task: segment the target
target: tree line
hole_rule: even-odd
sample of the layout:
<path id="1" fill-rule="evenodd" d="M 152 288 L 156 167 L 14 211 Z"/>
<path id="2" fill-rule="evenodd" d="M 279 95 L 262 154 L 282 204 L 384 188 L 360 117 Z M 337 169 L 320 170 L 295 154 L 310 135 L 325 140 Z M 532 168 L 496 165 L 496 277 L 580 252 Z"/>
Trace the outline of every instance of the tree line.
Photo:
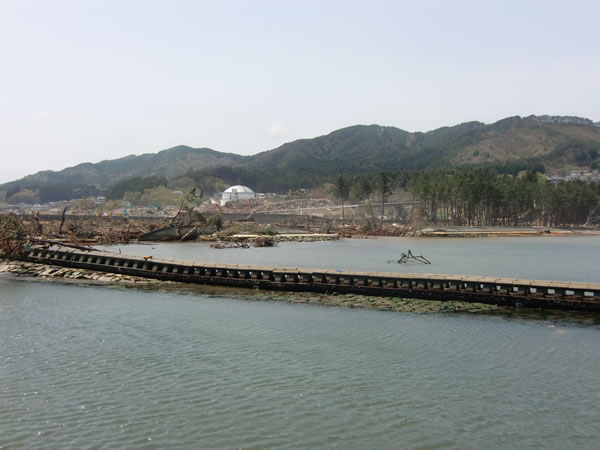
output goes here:
<path id="1" fill-rule="evenodd" d="M 385 204 L 392 193 L 405 200 L 414 200 L 412 206 L 405 207 L 405 216 L 410 220 L 420 220 L 430 224 L 464 226 L 523 226 L 527 225 L 556 226 L 589 225 L 600 221 L 600 184 L 580 181 L 565 181 L 557 184 L 549 182 L 542 174 L 534 171 L 518 176 L 497 173 L 490 169 L 470 169 L 466 170 L 429 170 L 410 172 L 393 172 L 359 176 L 347 179 L 340 175 L 334 183 L 334 193 L 338 199 L 346 201 L 349 197 L 364 202 L 373 223 L 377 221 L 373 205 L 374 201 L 381 205 L 381 220 L 383 220 Z"/>
<path id="2" fill-rule="evenodd" d="M 110 188 L 106 194 L 106 198 L 110 200 L 122 199 L 127 192 L 142 192 L 147 189 L 151 189 L 156 187 L 168 185 L 168 181 L 165 177 L 153 176 L 148 177 L 134 177 L 122 180 L 116 183 Z"/>
<path id="3" fill-rule="evenodd" d="M 296 177 L 296 173 L 285 173 L 281 170 L 259 171 L 236 167 L 219 169 L 215 175 L 215 171 L 190 171 L 184 176 L 170 181 L 163 177 L 136 177 L 118 182 L 105 194 L 110 199 L 126 199 L 135 203 L 177 203 L 173 189 L 197 188 L 200 198 L 220 192 L 229 184 L 245 184 L 260 192 L 270 192 L 267 188 L 275 187 L 275 180 L 281 184 L 281 190 L 275 189 L 271 192 L 286 192 L 290 183 L 297 189 L 331 183 L 334 195 L 345 205 L 347 200 L 363 203 L 372 226 L 381 226 L 386 216 L 386 207 L 392 197 L 396 200 L 412 201 L 409 206 L 405 205 L 400 215 L 404 220 L 437 225 L 496 226 L 571 226 L 600 224 L 600 183 L 588 183 L 580 181 L 550 182 L 539 171 L 531 170 L 515 175 L 491 168 L 433 169 L 410 171 L 383 172 L 350 176 L 326 177 L 315 174 L 310 177 Z M 14 203 L 23 202 L 30 203 L 62 200 L 72 197 L 82 198 L 103 194 L 96 187 L 64 184 L 44 187 L 38 191 L 12 186 L 5 196 L 6 201 Z"/>

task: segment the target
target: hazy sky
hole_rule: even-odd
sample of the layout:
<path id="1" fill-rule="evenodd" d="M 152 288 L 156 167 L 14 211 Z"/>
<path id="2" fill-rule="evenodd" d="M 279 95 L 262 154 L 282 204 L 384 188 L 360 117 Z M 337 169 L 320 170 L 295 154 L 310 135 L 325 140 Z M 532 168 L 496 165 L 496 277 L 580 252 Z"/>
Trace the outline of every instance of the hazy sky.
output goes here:
<path id="1" fill-rule="evenodd" d="M 58 170 L 81 162 L 154 152 L 180 144 L 250 155 L 298 138 L 318 136 L 349 125 L 375 123 L 420 132 L 472 120 L 490 123 L 507 116 L 537 114 L 578 115 L 600 122 L 600 1 L 580 1 L 449 1 L 305 1 L 202 1 L 94 0 L 60 1 L 0 0 L 0 183 L 45 169 Z"/>

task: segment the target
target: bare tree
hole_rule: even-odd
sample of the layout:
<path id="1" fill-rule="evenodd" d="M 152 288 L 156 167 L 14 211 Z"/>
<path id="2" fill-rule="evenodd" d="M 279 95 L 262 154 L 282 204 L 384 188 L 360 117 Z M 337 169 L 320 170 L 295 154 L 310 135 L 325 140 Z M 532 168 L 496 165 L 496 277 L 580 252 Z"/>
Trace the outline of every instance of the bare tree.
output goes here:
<path id="1" fill-rule="evenodd" d="M 345 228 L 345 218 L 344 201 L 348 199 L 349 191 L 349 186 L 342 175 L 340 174 L 336 180 L 334 187 L 336 197 L 340 198 L 342 207 L 342 227 Z"/>
<path id="2" fill-rule="evenodd" d="M 382 204 L 381 213 L 381 227 L 383 227 L 385 204 L 389 196 L 392 192 L 392 181 L 390 177 L 385 173 L 381 171 L 376 177 L 377 192 L 381 195 L 381 206 Z"/>

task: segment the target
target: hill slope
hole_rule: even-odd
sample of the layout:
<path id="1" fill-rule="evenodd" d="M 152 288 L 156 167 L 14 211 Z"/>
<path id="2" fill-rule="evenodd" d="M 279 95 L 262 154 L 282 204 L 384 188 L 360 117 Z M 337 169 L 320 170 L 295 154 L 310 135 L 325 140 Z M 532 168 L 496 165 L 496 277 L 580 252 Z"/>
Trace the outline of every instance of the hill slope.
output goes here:
<path id="1" fill-rule="evenodd" d="M 28 188 L 33 191 L 60 186 L 78 187 L 71 190 L 74 195 L 87 195 L 91 192 L 101 192 L 121 180 L 133 177 L 161 176 L 173 179 L 195 170 L 196 177 L 215 176 L 231 184 L 245 180 L 259 190 L 278 190 L 315 184 L 340 173 L 348 175 L 381 171 L 408 170 L 443 167 L 512 165 L 517 168 L 543 164 L 550 171 L 600 166 L 600 124 L 576 117 L 548 116 L 531 116 L 523 118 L 515 116 L 487 125 L 480 122 L 470 122 L 426 132 L 409 132 L 393 127 L 356 125 L 338 130 L 324 136 L 287 143 L 278 148 L 251 156 L 242 156 L 204 148 L 198 149 L 181 146 L 155 153 L 104 161 L 95 164 L 85 163 L 56 172 L 44 171 L 0 186 L 8 196 Z"/>
<path id="2" fill-rule="evenodd" d="M 191 168 L 200 169 L 226 165 L 235 165 L 244 158 L 239 155 L 219 152 L 206 148 L 193 148 L 182 145 L 153 154 L 131 155 L 118 159 L 102 161 L 98 163 L 84 163 L 58 171 L 43 171 L 0 186 L 0 189 L 11 190 L 17 186 L 21 189 L 40 189 L 48 186 L 63 185 L 91 185 L 101 189 L 114 185 L 118 181 L 133 177 L 139 177 L 160 176 L 170 178 L 176 177 L 181 175 Z"/>
<path id="3" fill-rule="evenodd" d="M 494 165 L 513 162 L 530 163 L 542 163 L 551 170 L 578 168 L 588 168 L 597 160 L 600 153 L 600 127 L 585 119 L 573 118 L 569 121 L 559 117 L 543 120 L 535 116 L 524 118 L 516 116 L 488 125 L 478 122 L 470 122 L 451 127 L 445 127 L 425 133 L 411 133 L 392 127 L 382 127 L 377 125 L 348 127 L 320 137 L 295 141 L 270 151 L 261 153 L 250 158 L 251 166 L 314 172 L 319 174 L 352 173 L 370 172 L 384 170 L 410 170 L 437 167 L 459 167 L 465 165 Z"/>

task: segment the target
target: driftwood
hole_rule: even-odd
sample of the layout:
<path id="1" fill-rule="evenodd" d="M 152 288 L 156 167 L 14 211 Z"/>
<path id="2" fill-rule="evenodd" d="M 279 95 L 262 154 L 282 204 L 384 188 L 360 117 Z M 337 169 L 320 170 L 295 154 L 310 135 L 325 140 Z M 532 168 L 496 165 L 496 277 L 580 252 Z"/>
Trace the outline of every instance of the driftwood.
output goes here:
<path id="1" fill-rule="evenodd" d="M 236 241 L 231 241 L 227 242 L 218 242 L 214 244 L 211 244 L 210 247 L 218 249 L 240 248 L 251 248 L 248 244 Z"/>
<path id="2" fill-rule="evenodd" d="M 62 230 L 65 220 L 67 208 L 67 206 L 65 206 L 62 212 L 62 217 L 61 222 L 60 224 L 58 233 L 59 235 L 62 234 Z"/>
<path id="3" fill-rule="evenodd" d="M 590 216 L 589 215 L 584 225 L 582 226 L 586 227 L 597 226 L 593 224 L 597 223 L 596 222 L 600 223 L 600 215 L 594 217 Z"/>
<path id="4" fill-rule="evenodd" d="M 256 212 L 254 209 L 247 217 L 243 218 L 238 220 L 238 222 L 253 222 L 255 218 Z"/>
<path id="5" fill-rule="evenodd" d="M 198 227 L 194 227 L 192 228 L 180 238 L 181 241 L 185 241 L 189 239 L 191 238 L 189 237 L 195 237 L 194 234 L 197 231 Z"/>
<path id="6" fill-rule="evenodd" d="M 400 259 L 396 260 L 388 260 L 388 263 L 392 263 L 395 262 L 401 264 L 401 263 L 416 262 L 420 262 L 424 264 L 431 264 L 431 262 L 421 255 L 413 255 L 410 249 L 409 249 L 407 253 L 401 253 L 401 255 Z"/>
<path id="7" fill-rule="evenodd" d="M 177 219 L 181 213 L 183 209 L 185 201 L 186 200 L 183 200 L 177 213 L 172 219 L 170 223 L 171 227 L 173 227 Z"/>

